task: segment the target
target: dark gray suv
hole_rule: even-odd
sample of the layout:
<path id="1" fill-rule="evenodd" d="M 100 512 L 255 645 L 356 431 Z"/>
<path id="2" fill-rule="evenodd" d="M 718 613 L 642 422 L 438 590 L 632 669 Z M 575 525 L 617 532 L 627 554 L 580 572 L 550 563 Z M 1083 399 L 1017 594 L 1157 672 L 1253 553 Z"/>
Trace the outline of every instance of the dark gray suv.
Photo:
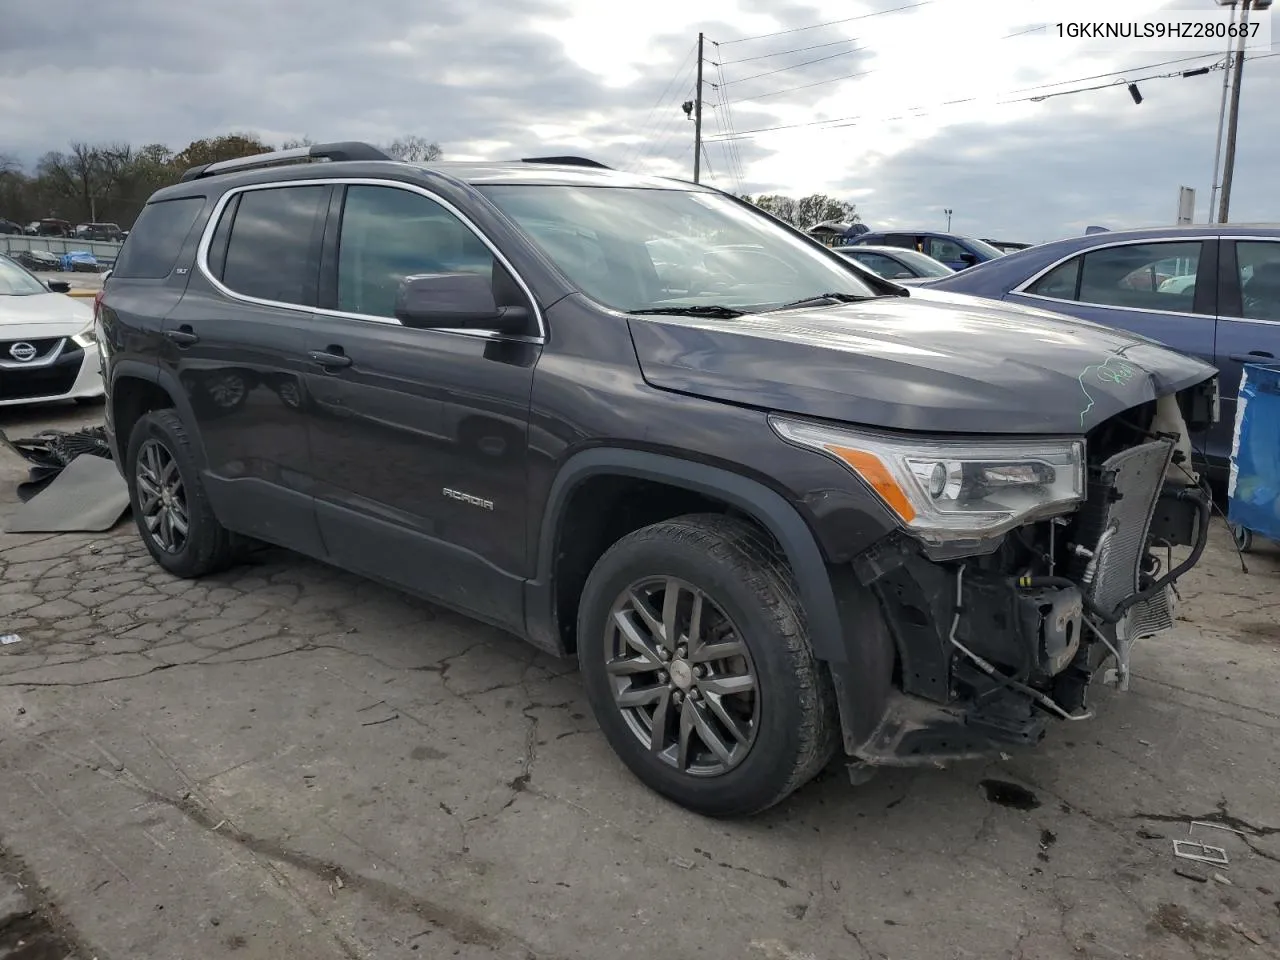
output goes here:
<path id="1" fill-rule="evenodd" d="M 1188 436 L 1217 416 L 1214 368 L 1128 334 L 1026 308 L 907 289 L 876 276 L 739 199 L 699 185 L 621 173 L 581 159 L 420 165 L 393 161 L 366 144 L 346 142 L 200 167 L 150 199 L 123 248 L 97 308 L 113 451 L 130 488 L 139 533 L 159 565 L 191 578 L 231 565 L 247 541 L 275 543 L 469 613 L 557 655 L 577 655 L 589 700 L 608 741 L 640 780 L 681 804 L 718 817 L 755 812 L 781 800 L 841 753 L 853 771 L 986 755 L 1038 741 L 1049 718 L 1086 716 L 1086 687 L 1105 660 L 1124 687 L 1132 640 L 1170 626 L 1170 587 L 1203 550 L 1208 512 L 1189 458 Z M 1188 561 L 1163 568 L 1163 544 L 1192 545 Z"/>

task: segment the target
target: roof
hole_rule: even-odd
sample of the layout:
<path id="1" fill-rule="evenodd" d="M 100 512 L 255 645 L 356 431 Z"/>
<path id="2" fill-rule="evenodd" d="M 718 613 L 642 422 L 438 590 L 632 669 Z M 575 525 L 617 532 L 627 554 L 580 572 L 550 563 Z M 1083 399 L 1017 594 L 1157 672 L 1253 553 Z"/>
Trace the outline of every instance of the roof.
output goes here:
<path id="1" fill-rule="evenodd" d="M 523 184 L 629 187 L 638 188 L 691 190 L 699 191 L 708 189 L 688 181 L 644 175 L 604 168 L 514 160 L 510 161 L 440 161 L 414 165 L 423 169 L 440 171 L 475 186 L 518 183 Z"/>
<path id="2" fill-rule="evenodd" d="M 706 191 L 705 187 L 679 180 L 653 177 L 613 170 L 594 160 L 570 156 L 538 157 L 507 161 L 441 161 L 417 163 L 396 160 L 377 147 L 356 140 L 286 149 L 199 165 L 186 170 L 178 184 L 160 191 L 156 198 L 173 198 L 198 192 L 203 193 L 211 183 L 223 189 L 243 184 L 349 176 L 384 176 L 391 172 L 402 175 L 407 171 L 431 172 L 474 186 L 517 183 L 547 185 L 599 186 Z M 313 165 L 321 161 L 323 170 Z"/>

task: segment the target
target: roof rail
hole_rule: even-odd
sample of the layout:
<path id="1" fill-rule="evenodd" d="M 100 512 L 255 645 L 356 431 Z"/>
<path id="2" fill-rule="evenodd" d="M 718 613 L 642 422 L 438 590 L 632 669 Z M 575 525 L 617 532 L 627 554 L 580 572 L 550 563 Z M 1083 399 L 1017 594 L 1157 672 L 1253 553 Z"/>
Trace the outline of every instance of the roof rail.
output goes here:
<path id="1" fill-rule="evenodd" d="M 523 158 L 521 162 L 590 167 L 600 169 L 611 169 L 606 165 L 592 159 L 574 156 L 554 156 L 546 157 Z"/>
<path id="2" fill-rule="evenodd" d="M 394 159 L 380 149 L 364 142 L 348 141 L 299 147 L 209 163 L 191 167 L 181 176 L 180 181 L 184 182 L 233 171 L 240 171 L 265 167 L 301 160 L 356 161 L 386 161 Z"/>

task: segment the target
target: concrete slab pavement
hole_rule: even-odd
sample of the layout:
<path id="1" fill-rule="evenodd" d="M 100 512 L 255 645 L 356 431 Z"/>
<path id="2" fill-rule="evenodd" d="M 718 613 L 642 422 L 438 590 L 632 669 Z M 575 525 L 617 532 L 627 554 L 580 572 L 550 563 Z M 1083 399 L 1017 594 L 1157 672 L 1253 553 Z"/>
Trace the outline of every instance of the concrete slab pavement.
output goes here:
<path id="1" fill-rule="evenodd" d="M 1097 719 L 1056 727 L 1038 752 L 994 763 L 885 774 L 856 790 L 834 769 L 777 809 L 747 822 L 707 822 L 648 793 L 615 761 L 590 717 L 575 670 L 495 630 L 280 550 L 264 550 L 243 567 L 197 583 L 177 581 L 154 567 L 128 524 L 106 536 L 0 537 L 0 633 L 20 633 L 22 642 L 0 648 L 0 848 L 43 891 L 35 903 L 98 958 L 550 957 L 655 956 L 725 960 L 1032 958 L 1259 958 L 1280 956 L 1280 709 L 1275 696 L 1280 670 L 1280 553 L 1265 547 L 1243 576 L 1221 530 L 1200 571 L 1187 581 L 1177 630 L 1138 649 L 1133 692 L 1096 694 Z M 1232 830 L 1197 829 L 1195 837 L 1227 848 L 1230 865 L 1197 870 L 1172 855 L 1194 817 Z M 85 411 L 62 407 L 3 417 L 10 435 L 82 422 Z M 0 515 L 12 507 L 15 464 L 0 463 Z"/>

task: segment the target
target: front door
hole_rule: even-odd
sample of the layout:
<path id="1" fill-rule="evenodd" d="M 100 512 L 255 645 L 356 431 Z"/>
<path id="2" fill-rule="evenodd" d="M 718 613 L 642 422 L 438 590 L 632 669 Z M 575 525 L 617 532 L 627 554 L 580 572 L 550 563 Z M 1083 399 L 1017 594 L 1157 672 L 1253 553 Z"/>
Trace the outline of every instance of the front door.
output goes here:
<path id="1" fill-rule="evenodd" d="M 1223 303 L 1219 323 L 1216 364 L 1220 371 L 1221 425 L 1229 443 L 1233 436 L 1238 392 L 1245 363 L 1273 364 L 1280 358 L 1280 240 L 1249 240 L 1223 241 L 1222 276 Z"/>
<path id="2" fill-rule="evenodd" d="M 523 626 L 522 584 L 527 572 L 525 550 L 527 431 L 533 370 L 542 347 L 532 339 L 480 332 L 415 329 L 402 325 L 394 316 L 395 293 L 404 276 L 437 272 L 472 272 L 494 277 L 497 294 L 522 297 L 479 234 L 435 199 L 408 187 L 359 184 L 346 186 L 340 217 L 331 217 L 326 237 L 320 312 L 310 329 L 306 349 L 311 361 L 306 387 L 315 412 L 309 419 L 317 482 L 317 513 L 327 548 L 337 563 L 511 628 Z"/>
<path id="3" fill-rule="evenodd" d="M 232 194 L 215 225 L 204 264 L 197 264 L 183 300 L 165 320 L 166 352 L 194 412 L 207 463 L 205 484 L 220 519 L 233 530 L 317 556 L 323 554 L 309 489 L 312 466 L 300 389 L 305 369 L 305 339 L 316 301 L 320 244 L 332 187 L 325 185 L 301 185 L 251 189 Z"/>

